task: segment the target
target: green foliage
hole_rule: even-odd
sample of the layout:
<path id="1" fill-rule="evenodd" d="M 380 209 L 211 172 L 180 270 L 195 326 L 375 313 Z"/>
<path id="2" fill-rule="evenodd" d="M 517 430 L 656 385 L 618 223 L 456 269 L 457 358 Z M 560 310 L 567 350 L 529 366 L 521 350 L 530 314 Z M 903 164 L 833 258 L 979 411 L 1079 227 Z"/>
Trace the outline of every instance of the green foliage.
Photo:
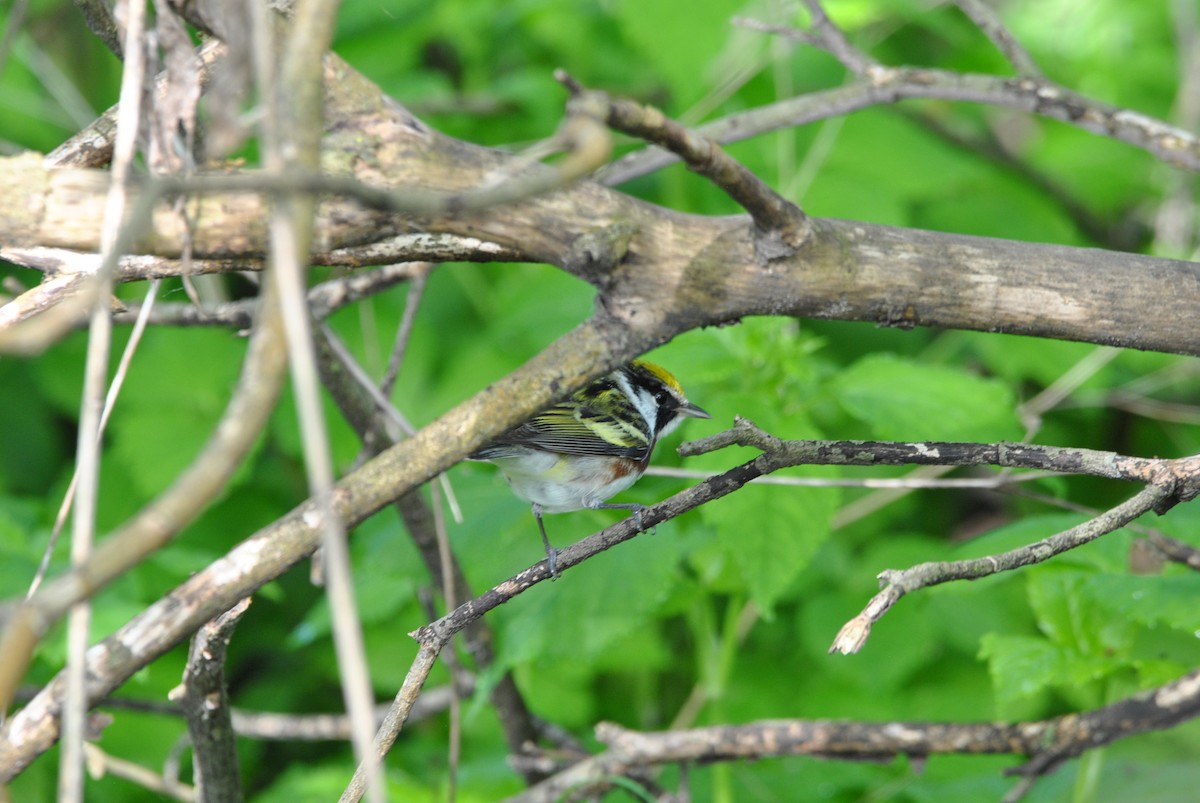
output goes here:
<path id="1" fill-rule="evenodd" d="M 977 377 L 963 370 L 937 365 L 925 365 L 884 355 L 875 355 L 861 359 L 838 375 L 830 390 L 850 415 L 869 426 L 875 438 L 895 440 L 993 441 L 1013 438 L 1019 434 L 1011 391 L 1002 383 Z"/>
<path id="2" fill-rule="evenodd" d="M 862 655 L 832 658 L 826 651 L 838 628 L 869 600 L 882 569 L 998 553 L 1076 525 L 1082 516 L 1052 512 L 1044 501 L 963 491 L 916 491 L 888 501 L 867 488 L 756 485 L 664 524 L 489 614 L 498 659 L 465 707 L 458 800 L 490 800 L 520 790 L 486 694 L 502 670 L 511 670 L 536 715 L 585 739 L 601 718 L 638 728 L 668 728 L 683 709 L 695 725 L 792 716 L 963 721 L 1046 717 L 1100 705 L 1177 677 L 1200 663 L 1200 578 L 1179 568 L 1138 575 L 1128 569 L 1134 534 L 1119 532 L 1039 567 L 908 595 L 877 625 Z M 654 464 L 716 472 L 754 457 L 752 450 L 730 450 L 683 461 L 673 451 L 680 441 L 718 432 L 742 415 L 781 437 L 992 441 L 1023 436 L 1018 408 L 1079 366 L 1095 365 L 1061 404 L 1044 412 L 1036 441 L 1155 456 L 1200 452 L 1200 438 L 1186 418 L 1141 416 L 1112 402 L 1120 396 L 1191 407 L 1200 385 L 1193 360 L 1130 352 L 1105 363 L 1095 346 L 978 333 L 883 330 L 866 325 L 764 318 L 686 334 L 648 356 L 669 366 L 713 421 L 691 421 L 655 453 Z M 728 25 L 730 15 L 770 16 L 777 3 L 423 1 L 343 4 L 335 49 L 441 132 L 514 151 L 554 131 L 565 96 L 550 74 L 560 66 L 590 85 L 659 105 L 670 115 L 697 122 L 843 82 L 833 58 Z M 877 108 L 805 129 L 763 135 L 730 151 L 813 214 L 1005 238 L 1105 247 L 1127 229 L 1138 244 L 1176 178 L 1141 151 L 1017 112 L 929 102 Z M 393 401 L 418 426 L 506 374 L 590 313 L 593 290 L 550 266 L 446 265 L 430 277 Z M 141 508 L 191 461 L 222 413 L 245 352 L 245 341 L 226 331 L 153 329 L 140 346 L 105 440 L 100 523 L 105 534 Z M 70 478 L 85 340 L 77 333 L 35 360 L 0 359 L 0 598 L 23 596 Z M 1177 93 L 1173 3 L 1026 1 L 997 4 L 1003 18 L 1055 80 L 1095 97 L 1169 119 Z M 172 545 L 97 599 L 94 633 L 98 639 L 308 495 L 291 395 L 225 494 Z M 0 140 L 24 148 L 52 149 L 115 99 L 119 65 L 86 32 L 69 2 L 37 1 L 0 77 Z M 808 797 L 835 800 L 998 800 L 1010 786 L 1011 758 L 943 756 L 876 765 L 793 759 L 691 768 L 687 781 L 696 800 L 770 800 Z M 247 709 L 304 713 L 342 708 L 326 605 L 301 566 L 260 592 L 234 640 L 229 679 L 235 704 Z M 357 593 L 377 695 L 391 698 L 416 650 L 406 633 L 429 619 L 419 597 L 430 581 L 394 514 L 386 511 L 360 527 L 352 541 Z M 1001 57 L 953 6 L 913 0 L 844 0 L 827 6 L 854 41 L 885 63 L 1010 74 Z M 1071 764 L 1033 790 L 1029 800 L 1189 799 L 1195 794 L 1200 728 L 1195 722 L 1171 732 L 1119 743 L 1083 767 Z M 447 525 L 474 591 L 488 588 L 543 557 L 534 519 L 488 465 L 464 464 L 448 472 L 465 518 Z M 329 800 L 341 793 L 351 759 L 344 746 L 243 743 L 243 772 L 253 801 Z M 394 800 L 445 800 L 447 727 L 444 717 L 409 727 L 388 763 Z M 376 377 L 382 372 L 406 300 L 403 287 L 337 314 L 331 324 Z M 175 718 L 120 712 L 100 744 L 113 753 L 157 769 L 184 728 Z M 733 202 L 678 166 L 624 187 L 649 201 L 693 213 L 736 212 Z M 1055 498 L 1108 508 L 1129 495 L 1127 486 L 1062 478 L 1023 486 Z M 180 678 L 181 648 L 142 671 L 119 695 L 161 701 Z M 550 539 L 561 547 L 619 518 L 615 511 L 549 516 Z M 17 781 L 14 800 L 52 799 L 55 755 L 45 756 Z M 1195 545 L 1200 508 L 1193 502 L 1151 523 Z M 648 475 L 619 500 L 653 503 L 684 487 L 685 481 Z M 88 801 L 152 800 L 132 785 L 110 778 L 89 782 Z M 47 682 L 62 662 L 61 630 L 42 647 L 28 681 Z M 793 480 L 904 476 L 906 469 L 784 471 Z M 344 424 L 330 426 L 340 471 L 351 467 L 360 447 Z M 66 76 L 52 93 L 37 70 L 48 62 Z M 28 272 L 3 266 L 0 275 L 31 286 Z M 1010 159 L 988 155 L 997 138 Z M 60 545 L 51 571 L 67 563 Z"/>

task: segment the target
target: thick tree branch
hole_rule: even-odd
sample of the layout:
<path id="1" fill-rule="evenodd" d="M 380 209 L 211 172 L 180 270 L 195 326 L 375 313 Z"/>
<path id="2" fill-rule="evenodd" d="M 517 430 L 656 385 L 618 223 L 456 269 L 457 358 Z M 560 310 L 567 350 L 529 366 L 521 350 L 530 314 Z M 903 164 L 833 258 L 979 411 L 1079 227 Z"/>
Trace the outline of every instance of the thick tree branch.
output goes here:
<path id="1" fill-rule="evenodd" d="M 812 218 L 813 234 L 796 255 L 761 265 L 752 224 L 742 219 L 686 216 L 640 203 L 586 182 L 513 206 L 418 220 L 327 201 L 321 205 L 315 249 L 324 253 L 390 238 L 415 225 L 427 231 L 473 237 L 528 259 L 561 265 L 602 289 L 607 310 L 659 342 L 692 327 L 732 321 L 756 313 L 867 321 L 896 326 L 929 326 L 1009 332 L 1191 354 L 1200 353 L 1191 313 L 1200 301 L 1200 270 L 1192 263 L 1133 255 L 942 234 Z M 347 89 L 331 112 L 339 132 L 349 127 L 361 134 L 350 142 L 340 135 L 327 136 L 325 162 L 353 164 L 354 179 L 314 178 L 311 187 L 352 192 L 357 200 L 392 205 L 392 192 L 368 193 L 369 187 L 429 187 L 449 197 L 505 170 L 510 157 L 438 136 L 355 80 L 349 69 L 332 59 L 326 77 Z M 46 172 L 39 162 L 18 158 L 0 161 L 0 175 L 13 190 L 0 200 L 0 237 L 15 248 L 35 245 L 86 248 L 93 241 L 103 176 L 73 171 Z M 192 237 L 198 258 L 260 257 L 262 252 L 263 201 L 248 194 L 214 194 L 195 201 L 202 224 Z M 625 245 L 610 262 L 578 259 L 579 245 L 598 232 L 624 230 Z M 175 218 L 161 214 L 140 247 L 148 253 L 177 254 L 179 231 Z M 210 179 L 212 188 L 240 182 L 246 191 L 261 186 L 253 176 Z M 290 177 L 293 190 L 304 177 Z M 401 152 L 412 158 L 388 160 Z"/>

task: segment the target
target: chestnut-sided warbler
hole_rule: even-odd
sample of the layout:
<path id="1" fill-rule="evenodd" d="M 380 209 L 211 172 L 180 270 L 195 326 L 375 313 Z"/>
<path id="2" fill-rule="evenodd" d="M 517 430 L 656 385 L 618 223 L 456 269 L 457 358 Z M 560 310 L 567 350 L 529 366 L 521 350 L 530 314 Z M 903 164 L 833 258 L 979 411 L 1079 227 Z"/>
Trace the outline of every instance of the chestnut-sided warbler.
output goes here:
<path id="1" fill-rule="evenodd" d="M 551 576 L 556 576 L 556 551 L 549 543 L 541 514 L 591 509 L 628 509 L 640 518 L 641 504 L 606 504 L 607 499 L 632 485 L 645 471 L 657 440 L 674 430 L 684 417 L 710 418 L 707 412 L 687 400 L 677 380 L 665 368 L 638 359 L 608 375 L 593 381 L 567 399 L 542 412 L 470 455 L 471 459 L 488 461 L 498 465 L 516 496 L 530 503 L 545 546 Z"/>

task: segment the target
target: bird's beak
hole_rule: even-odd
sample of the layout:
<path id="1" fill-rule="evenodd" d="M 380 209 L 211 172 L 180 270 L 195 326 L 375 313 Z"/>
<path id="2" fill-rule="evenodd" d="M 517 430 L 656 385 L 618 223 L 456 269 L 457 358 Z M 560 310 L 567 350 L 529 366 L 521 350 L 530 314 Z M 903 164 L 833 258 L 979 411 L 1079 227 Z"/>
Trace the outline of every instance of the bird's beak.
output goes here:
<path id="1" fill-rule="evenodd" d="M 698 406 L 687 401 L 677 409 L 678 413 L 685 416 L 707 419 L 711 418 L 710 414 Z"/>

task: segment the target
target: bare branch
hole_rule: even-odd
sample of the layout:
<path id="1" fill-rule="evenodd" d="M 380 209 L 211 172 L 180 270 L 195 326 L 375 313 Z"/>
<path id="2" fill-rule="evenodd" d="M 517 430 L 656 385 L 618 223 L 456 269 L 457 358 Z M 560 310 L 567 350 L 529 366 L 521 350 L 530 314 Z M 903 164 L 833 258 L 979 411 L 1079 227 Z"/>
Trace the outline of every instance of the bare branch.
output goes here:
<path id="1" fill-rule="evenodd" d="M 1170 484 L 1148 486 L 1124 503 L 1089 521 L 1031 544 L 997 555 L 962 561 L 924 563 L 902 571 L 886 570 L 879 574 L 882 591 L 870 600 L 864 610 L 844 625 L 829 648 L 829 652 L 855 653 L 863 646 L 873 625 L 904 595 L 913 591 L 954 580 L 975 579 L 1045 561 L 1059 554 L 1087 543 L 1124 526 L 1148 511 L 1159 509 L 1172 499 L 1173 489 Z"/>
<path id="2" fill-rule="evenodd" d="M 381 762 L 391 748 L 412 711 L 423 686 L 439 655 L 442 645 L 434 646 L 422 645 L 419 650 L 396 698 L 374 740 L 374 762 Z M 365 763 L 359 766 L 347 788 L 339 799 L 339 803 L 357 803 L 365 792 L 369 763 Z"/>
<path id="3" fill-rule="evenodd" d="M 231 707 L 230 714 L 234 732 L 240 737 L 265 741 L 348 741 L 350 732 L 349 718 L 344 714 L 317 713 L 295 714 L 253 710 Z M 179 705 L 161 700 L 112 696 L 101 703 L 104 710 L 133 711 L 182 718 L 185 714 Z M 425 690 L 417 701 L 408 721 L 413 722 L 430 718 L 446 710 L 450 705 L 451 691 L 448 685 Z M 474 677 L 464 671 L 455 679 L 459 694 L 470 695 L 475 689 Z M 32 700 L 41 690 L 27 686 L 15 697 L 20 703 Z M 391 703 L 377 704 L 374 710 L 376 726 L 383 722 Z M 93 717 L 111 719 L 110 715 L 93 712 Z M 99 724 L 89 724 L 90 733 L 100 730 Z"/>
<path id="4" fill-rule="evenodd" d="M 614 777 L 627 775 L 638 769 L 672 763 L 710 762 L 804 755 L 847 760 L 885 760 L 898 755 L 917 757 L 938 754 L 1012 754 L 1033 756 L 1031 762 L 1013 772 L 1030 778 L 1047 773 L 1065 761 L 1086 751 L 1140 733 L 1167 729 L 1200 714 L 1200 669 L 1163 686 L 1083 714 L 1071 714 L 1047 720 L 1014 724 L 899 722 L 876 723 L 841 720 L 770 720 L 745 724 L 645 733 L 628 730 L 612 723 L 600 723 L 595 736 L 609 747 L 606 752 L 580 762 L 532 788 L 507 799 L 507 803 L 548 803 L 562 799 L 565 794 L 597 793 L 607 788 Z"/>
<path id="5" fill-rule="evenodd" d="M 769 241 L 756 243 L 764 258 L 771 259 L 791 253 L 804 242 L 810 231 L 808 221 L 802 210 L 782 197 L 754 174 L 724 152 L 712 141 L 697 135 L 655 109 L 624 100 L 608 98 L 607 94 L 586 90 L 564 71 L 558 70 L 555 77 L 570 90 L 578 102 L 596 107 L 595 111 L 613 127 L 668 149 L 680 156 L 691 170 L 705 176 L 748 211 L 760 232 Z"/>
<path id="6" fill-rule="evenodd" d="M 195 803 L 197 796 L 194 788 L 171 779 L 144 767 L 109 754 L 94 744 L 85 743 L 86 762 L 90 772 L 97 776 L 111 775 L 126 780 L 165 797 L 185 803 Z"/>
<path id="7" fill-rule="evenodd" d="M 1172 460 L 1134 457 L 1096 450 L 1007 442 L 989 444 L 928 441 L 913 443 L 874 441 L 785 441 L 765 432 L 746 419 L 738 417 L 732 429 L 680 445 L 681 456 L 696 456 L 734 445 L 757 448 L 788 465 L 919 465 L 964 466 L 987 465 L 1044 470 L 1174 486 L 1181 499 L 1191 499 L 1195 494 L 1193 488 L 1200 479 L 1200 456 Z"/>
<path id="8" fill-rule="evenodd" d="M 1014 68 L 1018 76 L 1035 78 L 1042 77 L 1042 73 L 1035 61 L 1001 21 L 993 9 L 983 0 L 955 0 L 956 4 L 987 37 L 1005 57 Z"/>
<path id="9" fill-rule="evenodd" d="M 1167 460 L 1129 457 L 1109 452 L 1010 443 L 986 444 L 928 442 L 910 444 L 855 441 L 782 441 L 739 417 L 733 429 L 681 446 L 680 453 L 686 456 L 701 454 L 734 444 L 762 449 L 765 457 L 788 464 L 874 465 L 878 464 L 981 465 L 1045 469 L 1147 483 L 1147 487 L 1125 503 L 1087 522 L 1033 544 L 995 556 L 945 563 L 927 563 L 902 571 L 886 570 L 878 576 L 884 589 L 870 601 L 862 613 L 844 625 L 828 651 L 847 653 L 858 652 L 874 625 L 904 594 L 929 586 L 960 579 L 973 579 L 1043 561 L 1116 530 L 1150 510 L 1163 513 L 1177 502 L 1194 498 L 1200 490 L 1200 457 Z"/>
<path id="10" fill-rule="evenodd" d="M 679 332 L 762 313 L 880 322 L 885 325 L 980 329 L 1096 342 L 1181 353 L 1200 353 L 1200 340 L 1193 325 L 1197 268 L 1193 263 L 1083 249 L 992 240 L 812 218 L 813 234 L 796 256 L 774 260 L 771 271 L 764 271 L 753 228 L 741 219 L 688 217 L 656 209 L 588 183 L 527 201 L 518 217 L 493 209 L 429 222 L 429 228 L 466 234 L 523 251 L 528 258 L 557 263 L 605 290 L 606 311 L 652 343 L 661 343 Z M 213 228 L 196 231 L 197 255 L 205 257 L 218 235 L 250 246 L 263 206 L 249 197 L 240 207 L 231 196 L 220 196 L 238 212 L 233 217 L 213 199 L 202 199 Z M 625 246 L 611 263 L 578 259 L 581 247 L 600 232 L 624 230 Z M 496 154 L 458 144 L 453 152 L 459 168 L 468 172 L 497 160 Z M 16 169 L 11 193 L 0 204 L 28 201 L 22 191 L 38 185 L 38 179 Z M 358 236 L 378 236 L 397 224 L 387 215 L 354 217 L 353 223 L 373 223 Z M 68 181 L 76 194 L 70 217 L 77 223 L 89 215 L 80 209 L 89 192 Z M 335 239 L 348 233 L 341 228 L 323 235 Z M 428 155 L 431 162 L 444 162 L 450 154 Z M 1150 320 L 1141 311 L 1149 307 L 1158 311 Z M 230 176 L 213 183 L 229 188 Z M 16 163 L 0 161 L 0 179 L 6 167 Z M 169 242 L 168 231 L 153 235 Z"/>
<path id="11" fill-rule="evenodd" d="M 195 782 L 198 795 L 202 801 L 225 801 L 239 803 L 243 797 L 234 732 L 224 670 L 227 649 L 235 628 L 250 604 L 250 598 L 245 598 L 232 608 L 201 628 L 193 638 L 181 685 L 169 693 L 168 698 L 180 704 L 187 721 L 195 766 Z"/>
<path id="12" fill-rule="evenodd" d="M 1130 110 L 1106 104 L 1071 91 L 1055 83 L 1031 77 L 1014 78 L 913 67 L 881 67 L 873 70 L 869 80 L 861 80 L 846 86 L 798 96 L 731 115 L 696 128 L 696 133 L 724 144 L 744 140 L 768 132 L 844 115 L 874 106 L 916 99 L 935 99 L 977 103 L 1027 112 L 1059 121 L 1137 147 L 1178 168 L 1200 171 L 1200 141 L 1195 134 Z M 624 156 L 605 168 L 597 177 L 604 183 L 613 187 L 678 161 L 676 156 L 663 150 L 649 149 Z"/>

